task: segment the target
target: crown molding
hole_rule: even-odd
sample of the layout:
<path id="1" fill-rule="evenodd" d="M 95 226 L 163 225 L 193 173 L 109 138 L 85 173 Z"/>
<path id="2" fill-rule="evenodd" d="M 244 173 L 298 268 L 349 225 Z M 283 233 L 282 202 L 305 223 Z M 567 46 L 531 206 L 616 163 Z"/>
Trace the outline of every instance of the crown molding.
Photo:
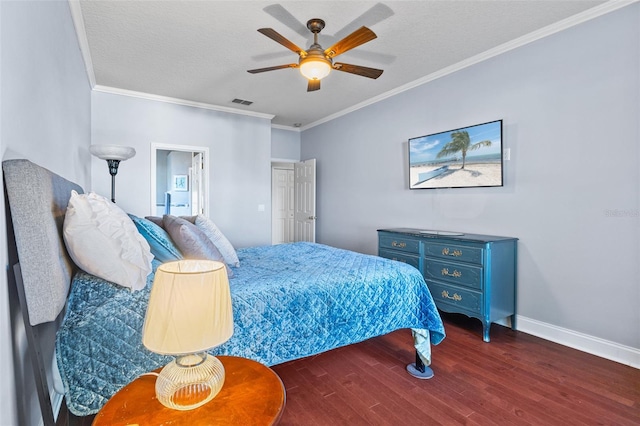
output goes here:
<path id="1" fill-rule="evenodd" d="M 301 127 L 303 131 L 335 119 L 403 92 L 466 68 L 494 57 L 557 33 L 635 3 L 640 0 L 610 0 L 600 5 L 592 8 L 581 13 L 557 22 L 474 56 L 399 87 L 374 97 L 348 108 Z"/>
<path id="2" fill-rule="evenodd" d="M 300 133 L 301 132 L 301 128 L 299 127 L 288 126 L 276 124 L 274 124 L 272 122 L 271 126 L 272 128 L 277 129 L 289 131 L 292 131 Z"/>
<path id="3" fill-rule="evenodd" d="M 276 115 L 253 112 L 232 108 L 168 97 L 133 91 L 98 85 L 96 83 L 96 79 L 83 17 L 80 4 L 80 0 L 68 0 L 70 10 L 80 49 L 91 88 L 95 91 L 139 98 L 205 109 L 272 120 Z"/>
<path id="4" fill-rule="evenodd" d="M 272 124 L 272 128 L 301 132 L 345 115 L 393 96 L 489 59 L 538 40 L 635 3 L 640 0 L 610 0 L 602 4 L 506 43 L 445 68 L 409 83 L 374 97 L 348 108 L 301 127 L 296 127 Z M 276 115 L 248 111 L 232 108 L 162 96 L 97 85 L 86 32 L 80 6 L 79 0 L 68 0 L 69 5 L 81 52 L 83 57 L 88 78 L 92 89 L 99 92 L 109 93 L 211 110 L 262 118 L 272 120 Z"/>
<path id="5" fill-rule="evenodd" d="M 228 107 L 218 106 L 210 104 L 163 96 L 110 87 L 107 86 L 95 85 L 93 89 L 94 91 L 99 92 L 120 95 L 155 101 L 210 110 L 228 113 L 272 120 L 276 115 L 242 110 Z"/>
<path id="6" fill-rule="evenodd" d="M 96 80 L 87 36 L 79 0 L 68 0 L 69 6 L 81 53 L 85 66 L 91 89 L 96 85 Z"/>

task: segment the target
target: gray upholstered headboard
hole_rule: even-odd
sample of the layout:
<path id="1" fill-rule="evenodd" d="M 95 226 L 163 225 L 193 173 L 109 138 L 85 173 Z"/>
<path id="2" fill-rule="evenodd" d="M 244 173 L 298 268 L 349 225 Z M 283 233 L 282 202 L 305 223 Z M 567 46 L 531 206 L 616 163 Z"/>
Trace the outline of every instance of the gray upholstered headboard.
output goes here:
<path id="1" fill-rule="evenodd" d="M 8 160 L 3 162 L 4 179 L 15 237 L 29 315 L 29 322 L 33 325 L 53 321 L 64 308 L 75 267 L 67 252 L 62 235 L 62 228 L 69 198 L 73 189 L 82 194 L 81 187 L 27 160 Z"/>

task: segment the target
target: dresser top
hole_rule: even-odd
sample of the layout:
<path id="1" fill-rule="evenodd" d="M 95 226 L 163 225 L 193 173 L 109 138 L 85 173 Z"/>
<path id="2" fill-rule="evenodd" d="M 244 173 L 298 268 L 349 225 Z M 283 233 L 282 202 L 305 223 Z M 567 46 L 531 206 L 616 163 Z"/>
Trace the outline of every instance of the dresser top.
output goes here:
<path id="1" fill-rule="evenodd" d="M 500 236 L 496 236 L 455 232 L 440 230 L 432 230 L 409 228 L 391 228 L 387 229 L 378 229 L 378 232 L 387 232 L 396 233 L 424 238 L 445 239 L 452 240 L 465 241 L 488 242 L 504 241 L 513 240 L 517 240 L 517 238 Z"/>

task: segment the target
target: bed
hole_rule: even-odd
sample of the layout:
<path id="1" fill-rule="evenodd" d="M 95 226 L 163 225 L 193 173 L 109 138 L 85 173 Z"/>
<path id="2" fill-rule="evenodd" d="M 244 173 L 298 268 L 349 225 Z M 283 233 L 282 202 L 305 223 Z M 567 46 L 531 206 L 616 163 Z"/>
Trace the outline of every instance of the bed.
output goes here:
<path id="1" fill-rule="evenodd" d="M 234 315 L 234 334 L 228 342 L 210 351 L 214 354 L 243 356 L 270 365 L 305 357 L 405 328 L 412 329 L 416 346 L 418 363 L 431 363 L 431 345 L 439 343 L 445 335 L 441 319 L 422 276 L 415 268 L 398 262 L 314 243 L 293 243 L 273 246 L 243 248 L 237 251 L 241 266 L 232 268 L 231 287 Z M 77 416 L 95 414 L 114 393 L 141 374 L 166 364 L 169 358 L 150 352 L 141 345 L 141 332 L 153 274 L 148 275 L 146 285 L 141 291 L 130 291 L 78 269 L 70 259 L 61 236 L 61 227 L 71 190 L 82 191 L 80 187 L 26 160 L 3 161 L 5 184 L 20 265 L 16 270 L 17 283 L 23 283 L 25 321 L 32 326 L 53 321 L 64 312 L 56 340 L 56 358 L 68 409 Z M 160 264 L 154 259 L 153 270 Z"/>

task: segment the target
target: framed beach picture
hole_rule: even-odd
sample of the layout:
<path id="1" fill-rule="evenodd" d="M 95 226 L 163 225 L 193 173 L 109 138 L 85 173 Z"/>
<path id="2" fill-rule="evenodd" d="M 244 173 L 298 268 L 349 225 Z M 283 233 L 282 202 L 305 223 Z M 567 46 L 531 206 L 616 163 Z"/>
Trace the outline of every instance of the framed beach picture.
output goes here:
<path id="1" fill-rule="evenodd" d="M 173 175 L 173 190 L 176 191 L 188 191 L 188 176 L 186 175 Z"/>
<path id="2" fill-rule="evenodd" d="M 409 189 L 457 188 L 480 187 L 503 187 L 502 120 L 490 122 L 409 139 L 408 143 L 409 155 Z"/>

